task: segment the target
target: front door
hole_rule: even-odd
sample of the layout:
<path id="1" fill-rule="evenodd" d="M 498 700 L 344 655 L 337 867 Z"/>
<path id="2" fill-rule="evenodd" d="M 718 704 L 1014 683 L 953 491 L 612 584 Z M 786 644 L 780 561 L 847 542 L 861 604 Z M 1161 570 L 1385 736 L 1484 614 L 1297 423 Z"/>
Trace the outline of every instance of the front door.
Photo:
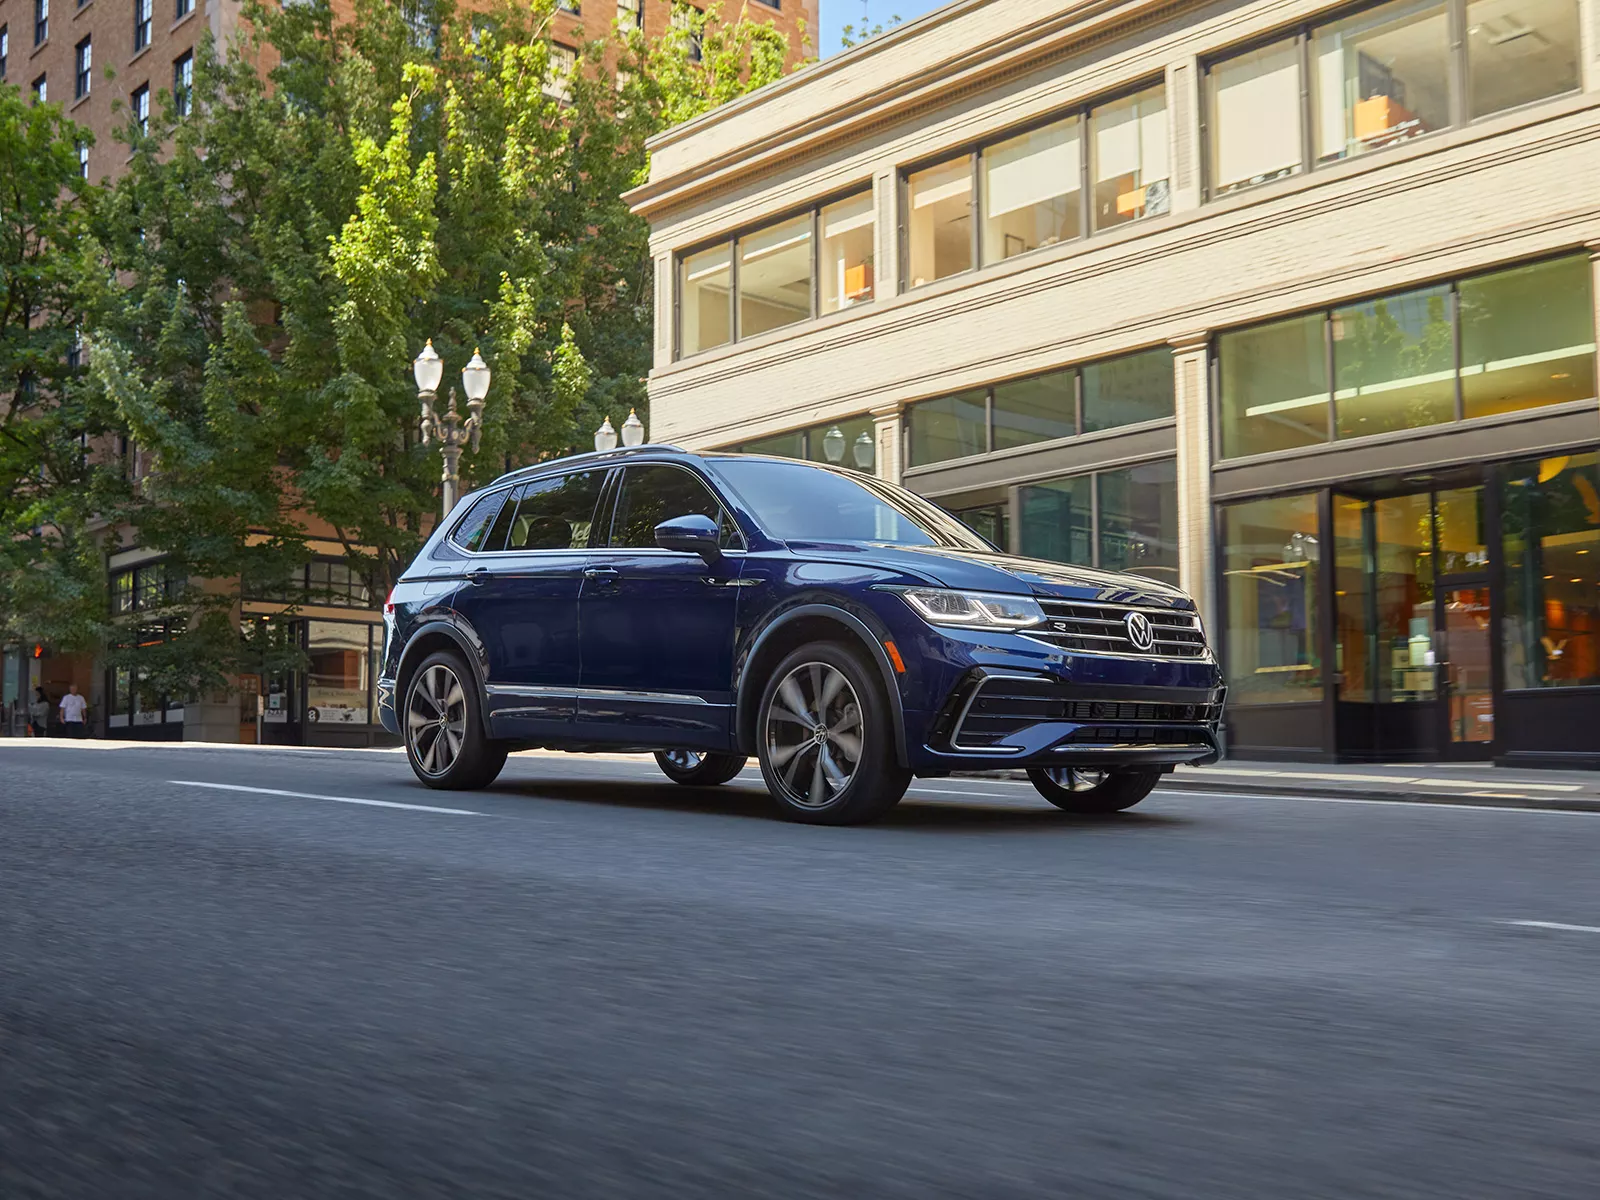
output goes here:
<path id="1" fill-rule="evenodd" d="M 1489 584 L 1485 582 L 1440 588 L 1443 625 L 1441 640 L 1444 656 L 1442 667 L 1443 714 L 1446 725 L 1444 744 L 1447 757 L 1464 759 L 1488 757 L 1494 737 L 1494 696 L 1491 673 L 1492 652 Z"/>
<path id="2" fill-rule="evenodd" d="M 579 734 L 607 742 L 726 750 L 731 738 L 733 650 L 743 543 L 739 530 L 705 481 L 691 469 L 673 464 L 637 464 L 623 468 L 607 539 L 588 556 L 580 606 L 582 673 L 578 709 Z M 706 515 L 722 524 L 725 555 L 712 564 L 695 554 L 656 547 L 654 529 L 661 521 L 692 514 Z"/>

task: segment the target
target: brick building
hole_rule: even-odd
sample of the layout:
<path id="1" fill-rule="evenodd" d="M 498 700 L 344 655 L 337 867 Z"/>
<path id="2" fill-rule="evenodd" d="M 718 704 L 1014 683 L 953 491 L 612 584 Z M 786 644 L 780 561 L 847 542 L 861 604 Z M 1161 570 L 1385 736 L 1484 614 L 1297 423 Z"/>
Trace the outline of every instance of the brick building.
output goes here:
<path id="1" fill-rule="evenodd" d="M 1600 0 L 1236 0 L 961 0 L 654 139 L 650 181 L 629 198 L 652 223 L 658 299 L 651 435 L 654 440 L 855 462 L 933 498 L 1010 552 L 1145 573 L 1183 585 L 1201 603 L 1230 679 L 1228 734 L 1233 754 L 1314 759 L 1493 758 L 1524 764 L 1600 763 L 1600 404 L 1596 398 L 1596 267 L 1600 251 Z"/>

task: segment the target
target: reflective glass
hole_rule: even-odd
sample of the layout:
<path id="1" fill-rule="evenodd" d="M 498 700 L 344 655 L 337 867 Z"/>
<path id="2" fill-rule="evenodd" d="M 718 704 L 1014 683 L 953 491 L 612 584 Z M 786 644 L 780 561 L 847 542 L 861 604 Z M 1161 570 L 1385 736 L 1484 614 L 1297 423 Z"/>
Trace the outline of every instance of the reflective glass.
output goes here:
<path id="1" fill-rule="evenodd" d="M 1172 355 L 1167 349 L 1161 348 L 1082 367 L 1084 432 L 1104 430 L 1145 421 L 1172 417 L 1175 412 L 1174 374 Z"/>
<path id="2" fill-rule="evenodd" d="M 909 434 L 909 465 L 916 466 L 984 452 L 987 448 L 986 417 L 986 392 L 980 390 L 918 403 L 908 410 Z"/>
<path id="3" fill-rule="evenodd" d="M 807 456 L 813 461 L 824 462 L 865 471 L 871 471 L 875 464 L 875 423 L 870 415 L 862 415 L 817 425 L 807 432 Z"/>
<path id="4" fill-rule="evenodd" d="M 1437 424 L 1455 419 L 1455 380 L 1450 288 L 1439 286 L 1363 302 L 1333 310 L 1331 332 L 1334 353 L 1338 436 L 1350 437 Z"/>
<path id="5" fill-rule="evenodd" d="M 1318 647 L 1318 587 L 1320 557 L 1316 495 L 1305 494 L 1252 501 L 1225 507 L 1221 568 L 1225 582 L 1226 670 L 1232 703 L 1310 703 L 1322 700 L 1322 678 Z"/>
<path id="6" fill-rule="evenodd" d="M 738 242 L 739 266 L 737 287 L 739 315 L 738 336 L 742 339 L 809 319 L 811 312 L 812 250 L 812 220 L 809 214 L 741 237 Z"/>
<path id="7" fill-rule="evenodd" d="M 970 157 L 963 156 L 912 174 L 907 179 L 908 215 L 908 278 L 912 287 L 972 269 L 972 175 Z"/>
<path id="8" fill-rule="evenodd" d="M 1576 455 L 1560 455 L 1518 464 L 1507 469 L 1503 505 L 1505 593 L 1501 643 L 1507 689 L 1558 687 L 1600 684 L 1600 465 L 1594 452 Z"/>
<path id="9" fill-rule="evenodd" d="M 1369 620 L 1369 590 L 1372 567 L 1369 550 L 1371 533 L 1368 527 L 1372 506 L 1370 502 L 1336 494 L 1333 498 L 1335 565 L 1335 605 L 1336 621 L 1335 644 L 1338 699 L 1347 702 L 1371 703 L 1374 699 L 1376 642 Z"/>
<path id="10" fill-rule="evenodd" d="M 1374 502 L 1375 554 L 1374 594 L 1376 613 L 1378 701 L 1383 702 L 1433 699 L 1436 684 L 1435 605 L 1431 495 L 1424 493 L 1382 499 Z"/>
<path id="11" fill-rule="evenodd" d="M 1329 391 L 1325 336 L 1326 316 L 1320 312 L 1225 334 L 1218 337 L 1222 456 L 1230 457 L 1265 453 L 1328 441 Z"/>
<path id="12" fill-rule="evenodd" d="M 307 621 L 307 649 L 309 667 L 306 678 L 307 719 L 320 724 L 368 724 L 368 697 L 370 681 L 370 661 L 367 624 Z"/>
<path id="13" fill-rule="evenodd" d="M 1579 255 L 1467 279 L 1459 285 L 1462 337 L 1461 369 L 1465 416 L 1471 418 L 1596 397 L 1595 344 L 1591 265 L 1587 256 Z"/>
<path id="14" fill-rule="evenodd" d="M 1315 30 L 1311 48 L 1313 117 L 1318 161 L 1331 161 L 1396 144 L 1450 125 L 1448 12 L 1442 3 L 1399 0 Z"/>
<path id="15" fill-rule="evenodd" d="M 1131 572 L 1174 584 L 1178 583 L 1178 530 L 1176 460 L 1169 459 L 1098 473 L 1099 503 L 1099 566 L 1106 569 Z"/>
<path id="16" fill-rule="evenodd" d="M 1020 550 L 1023 555 L 1053 561 L 1089 565 L 1093 564 L 1093 477 L 1088 474 L 1020 487 L 1018 494 Z"/>
<path id="17" fill-rule="evenodd" d="M 875 211 L 873 194 L 869 191 L 822 208 L 820 218 L 821 254 L 821 281 L 820 312 L 829 313 L 871 299 L 874 293 Z"/>
<path id="18" fill-rule="evenodd" d="M 1076 402 L 1074 373 L 1070 370 L 997 385 L 994 389 L 993 412 L 995 450 L 1076 435 Z"/>
<path id="19" fill-rule="evenodd" d="M 1475 118 L 1579 89 L 1580 85 L 1579 55 L 1580 41 L 1578 0 L 1471 0 L 1467 6 L 1467 42 L 1470 114 Z"/>
<path id="20" fill-rule="evenodd" d="M 1082 233 L 1081 200 L 1082 185 L 1080 121 L 1075 116 L 987 147 L 982 154 L 984 222 L 983 233 L 983 261 L 996 262 L 1027 251 L 1077 237 Z"/>
<path id="21" fill-rule="evenodd" d="M 726 344 L 731 341 L 731 249 L 726 243 L 683 258 L 681 265 L 680 300 L 680 346 L 682 354 L 690 354 Z"/>

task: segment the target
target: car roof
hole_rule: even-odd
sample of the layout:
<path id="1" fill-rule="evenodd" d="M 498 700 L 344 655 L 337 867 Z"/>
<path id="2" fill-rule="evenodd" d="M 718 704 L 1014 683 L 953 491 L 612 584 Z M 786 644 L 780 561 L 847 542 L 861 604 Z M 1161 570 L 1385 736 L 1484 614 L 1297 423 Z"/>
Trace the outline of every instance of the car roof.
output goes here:
<path id="1" fill-rule="evenodd" d="M 548 460 L 510 471 L 484 486 L 484 490 L 511 483 L 538 478 L 547 473 L 566 471 L 577 465 L 591 464 L 604 465 L 638 460 L 649 461 L 671 461 L 675 459 L 746 459 L 770 461 L 810 467 L 822 470 L 841 470 L 833 464 L 814 462 L 777 455 L 751 454 L 725 450 L 693 451 L 673 444 L 654 443 L 631 447 L 621 447 L 607 451 L 586 452 Z"/>

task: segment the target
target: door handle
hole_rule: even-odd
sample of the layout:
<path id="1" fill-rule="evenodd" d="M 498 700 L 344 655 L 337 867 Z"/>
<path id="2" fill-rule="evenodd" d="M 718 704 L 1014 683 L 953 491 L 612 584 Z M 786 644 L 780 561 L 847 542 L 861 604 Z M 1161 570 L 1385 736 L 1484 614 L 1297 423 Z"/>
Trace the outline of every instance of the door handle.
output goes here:
<path id="1" fill-rule="evenodd" d="M 615 584 L 620 578 L 620 574 L 616 569 L 609 567 L 592 567 L 584 569 L 584 577 L 598 584 Z"/>
<path id="2" fill-rule="evenodd" d="M 479 585 L 485 582 L 489 577 L 491 573 L 487 568 L 480 566 L 466 572 L 466 578 L 469 584 L 475 585 Z"/>

